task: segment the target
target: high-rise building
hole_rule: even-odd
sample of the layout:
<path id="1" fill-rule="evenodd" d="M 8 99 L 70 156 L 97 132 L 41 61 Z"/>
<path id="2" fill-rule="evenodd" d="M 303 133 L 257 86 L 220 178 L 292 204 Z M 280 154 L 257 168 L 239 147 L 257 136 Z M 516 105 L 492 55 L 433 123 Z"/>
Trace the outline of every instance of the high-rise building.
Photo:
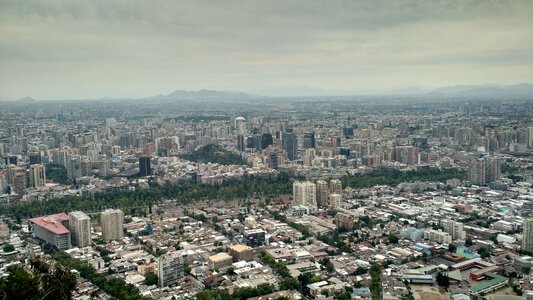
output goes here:
<path id="1" fill-rule="evenodd" d="M 99 176 L 104 177 L 106 177 L 110 175 L 110 161 L 105 159 L 98 161 L 98 166 Z"/>
<path id="2" fill-rule="evenodd" d="M 269 167 L 273 169 L 278 169 L 279 165 L 278 164 L 278 156 L 277 152 L 271 152 L 269 156 Z"/>
<path id="3" fill-rule="evenodd" d="M 333 209 L 337 209 L 341 207 L 342 203 L 342 195 L 340 194 L 330 194 L 329 205 L 330 208 Z"/>
<path id="4" fill-rule="evenodd" d="M 343 135 L 344 135 L 346 139 L 348 139 L 352 137 L 353 137 L 354 133 L 354 128 L 352 127 L 344 127 L 343 130 Z"/>
<path id="5" fill-rule="evenodd" d="M 488 156 L 490 157 L 486 157 L 487 162 L 486 165 L 486 182 L 489 183 L 497 181 L 501 178 L 501 162 L 499 158 L 494 156 Z"/>
<path id="6" fill-rule="evenodd" d="M 523 220 L 523 233 L 522 250 L 524 251 L 533 252 L 533 220 L 532 218 L 528 218 Z"/>
<path id="7" fill-rule="evenodd" d="M 177 283 L 184 277 L 183 256 L 178 252 L 171 252 L 166 254 L 165 254 L 158 258 L 158 274 L 159 286 L 162 287 L 169 286 Z"/>
<path id="8" fill-rule="evenodd" d="M 139 176 L 141 176 L 143 177 L 152 175 L 151 165 L 150 161 L 150 157 L 147 156 L 143 156 L 139 158 Z"/>
<path id="9" fill-rule="evenodd" d="M 40 152 L 36 151 L 32 151 L 34 152 L 29 152 L 28 156 L 29 158 L 29 163 L 30 165 L 37 164 L 41 164 L 41 156 Z"/>
<path id="10" fill-rule="evenodd" d="M 316 191 L 317 205 L 320 207 L 324 207 L 328 205 L 329 195 L 328 187 L 328 183 L 324 180 L 318 180 L 316 183 Z"/>
<path id="11" fill-rule="evenodd" d="M 464 230 L 464 224 L 461 222 L 459 222 L 451 220 L 441 220 L 440 223 L 444 228 L 444 232 L 450 234 L 453 240 L 463 240 L 466 238 L 466 234 Z"/>
<path id="12" fill-rule="evenodd" d="M 469 180 L 472 184 L 481 185 L 497 181 L 501 178 L 501 162 L 499 158 L 494 156 L 486 156 L 482 158 L 473 158 L 470 162 L 468 172 Z"/>
<path id="13" fill-rule="evenodd" d="M 339 136 L 331 136 L 331 137 L 330 140 L 331 138 L 330 144 L 331 142 L 331 147 L 334 149 L 341 146 L 341 140 Z"/>
<path id="14" fill-rule="evenodd" d="M 298 141 L 296 136 L 292 131 L 284 133 L 283 136 L 283 146 L 284 150 L 286 150 L 288 157 L 289 160 L 296 160 L 298 155 L 297 156 L 298 150 Z"/>
<path id="15" fill-rule="evenodd" d="M 82 177 L 86 176 L 90 176 L 92 171 L 92 162 L 89 160 L 85 158 L 83 159 L 82 159 L 80 163 L 81 175 Z"/>
<path id="16" fill-rule="evenodd" d="M 246 119 L 243 117 L 236 117 L 235 120 L 235 127 L 237 131 L 237 134 L 244 135 L 245 133 L 245 125 Z"/>
<path id="17" fill-rule="evenodd" d="M 528 146 L 529 148 L 533 148 L 533 125 L 532 127 L 528 127 Z"/>
<path id="18" fill-rule="evenodd" d="M 84 213 L 80 211 L 73 211 L 68 214 L 69 218 L 69 229 L 71 234 L 71 238 L 72 244 L 81 248 L 84 247 L 90 246 L 92 242 L 91 228 L 91 224 L 89 216 Z"/>
<path id="19" fill-rule="evenodd" d="M 244 152 L 246 147 L 245 138 L 243 134 L 238 134 L 237 137 L 237 150 L 241 152 Z"/>
<path id="20" fill-rule="evenodd" d="M 41 164 L 34 164 L 30 166 L 30 186 L 34 188 L 44 187 L 46 183 L 46 177 L 45 166 Z"/>
<path id="21" fill-rule="evenodd" d="M 252 136 L 252 148 L 256 149 L 257 150 L 261 150 L 262 148 L 262 138 L 261 134 L 257 133 L 254 133 Z"/>
<path id="22" fill-rule="evenodd" d="M 335 194 L 342 194 L 342 183 L 341 181 L 337 179 L 334 179 L 330 181 L 330 185 L 329 189 L 330 193 Z"/>
<path id="23" fill-rule="evenodd" d="M 317 209 L 316 192 L 316 185 L 313 183 L 308 181 L 302 182 L 297 181 L 293 183 L 293 206 L 305 206 L 315 210 Z"/>
<path id="24" fill-rule="evenodd" d="M 316 144 L 315 133 L 313 132 L 309 133 L 305 133 L 303 139 L 303 147 L 307 149 L 308 148 L 316 148 Z"/>
<path id="25" fill-rule="evenodd" d="M 485 174 L 486 168 L 485 166 L 486 164 L 485 160 L 481 158 L 476 158 L 478 159 L 472 159 L 469 166 L 468 173 L 469 180 L 472 184 L 481 185 L 486 184 L 485 180 L 486 176 Z"/>
<path id="26" fill-rule="evenodd" d="M 273 138 L 271 134 L 269 133 L 263 133 L 261 137 L 261 148 L 264 149 L 269 148 L 267 147 L 273 144 Z"/>
<path id="27" fill-rule="evenodd" d="M 102 230 L 102 237 L 104 241 L 108 242 L 114 240 L 123 238 L 123 225 L 124 215 L 122 211 L 118 209 L 108 209 L 100 213 L 100 219 Z"/>
<path id="28" fill-rule="evenodd" d="M 69 159 L 67 157 L 67 167 L 66 165 L 67 171 L 67 177 L 72 180 L 82 177 L 81 163 L 81 159 L 78 157 L 73 157 Z"/>
<path id="29" fill-rule="evenodd" d="M 12 192 L 17 193 L 15 194 L 21 195 L 25 194 L 25 188 L 26 190 L 28 180 L 27 179 L 27 173 L 25 169 L 16 167 L 14 174 L 12 176 Z"/>

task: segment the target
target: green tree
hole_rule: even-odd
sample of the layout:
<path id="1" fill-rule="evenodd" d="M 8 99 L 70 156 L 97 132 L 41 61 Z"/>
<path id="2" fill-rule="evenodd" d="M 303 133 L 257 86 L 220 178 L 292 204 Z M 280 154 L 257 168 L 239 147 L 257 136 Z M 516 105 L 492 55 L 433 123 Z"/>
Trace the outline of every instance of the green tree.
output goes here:
<path id="1" fill-rule="evenodd" d="M 457 251 L 457 246 L 455 244 L 451 243 L 448 246 L 448 251 L 454 253 L 455 253 L 456 249 Z"/>
<path id="2" fill-rule="evenodd" d="M 487 258 L 491 256 L 490 251 L 488 248 L 489 247 L 481 247 L 478 251 L 479 254 L 481 258 Z"/>
<path id="3" fill-rule="evenodd" d="M 14 251 L 15 249 L 15 247 L 14 246 L 10 244 L 7 244 L 3 246 L 3 251 L 7 253 L 10 252 Z"/>
<path id="4" fill-rule="evenodd" d="M 144 282 L 147 286 L 156 285 L 158 284 L 158 278 L 157 274 L 153 273 L 146 275 Z"/>
<path id="5" fill-rule="evenodd" d="M 449 287 L 450 283 L 449 277 L 445 275 L 441 272 L 437 274 L 436 280 L 438 285 L 445 288 Z"/>
<path id="6" fill-rule="evenodd" d="M 72 292 L 75 288 L 77 281 L 76 277 L 69 269 L 57 264 L 49 264 L 38 259 L 31 259 L 30 262 L 31 271 L 18 267 L 9 271 L 9 275 L 5 278 L 0 279 L 0 295 L 3 295 L 3 299 L 37 299 L 50 300 L 55 299 L 64 300 L 68 300 L 72 299 Z"/>

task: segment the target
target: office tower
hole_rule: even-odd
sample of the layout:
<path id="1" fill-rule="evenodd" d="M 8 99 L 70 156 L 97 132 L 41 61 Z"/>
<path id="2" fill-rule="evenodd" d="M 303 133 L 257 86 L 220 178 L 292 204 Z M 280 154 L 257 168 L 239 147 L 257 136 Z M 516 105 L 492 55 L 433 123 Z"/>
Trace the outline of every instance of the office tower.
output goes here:
<path id="1" fill-rule="evenodd" d="M 330 181 L 330 186 L 329 190 L 331 194 L 342 194 L 342 183 L 341 181 L 337 179 L 334 179 Z"/>
<path id="2" fill-rule="evenodd" d="M 252 136 L 252 148 L 256 149 L 257 150 L 261 150 L 262 148 L 262 138 L 261 134 L 257 133 L 254 133 Z"/>
<path id="3" fill-rule="evenodd" d="M 523 233 L 522 250 L 524 251 L 533 252 L 533 219 L 531 218 L 526 218 L 528 219 L 524 219 L 523 226 Z"/>
<path id="4" fill-rule="evenodd" d="M 350 148 L 345 147 L 341 147 L 340 150 L 340 155 L 345 155 L 343 156 L 349 157 L 350 155 Z"/>
<path id="5" fill-rule="evenodd" d="M 139 176 L 145 177 L 143 176 L 148 176 L 152 175 L 152 172 L 150 162 L 150 157 L 146 156 L 144 156 L 139 158 Z"/>
<path id="6" fill-rule="evenodd" d="M 293 206 L 306 206 L 316 210 L 317 209 L 316 192 L 316 185 L 313 183 L 308 181 L 302 182 L 297 181 L 293 183 Z"/>
<path id="7" fill-rule="evenodd" d="M 316 148 L 316 146 L 315 133 L 313 132 L 309 133 L 305 133 L 303 139 L 303 147 L 307 149 L 308 148 Z"/>
<path id="8" fill-rule="evenodd" d="M 261 139 L 261 149 L 265 149 L 269 146 L 273 144 L 273 138 L 271 134 L 269 133 L 263 133 Z"/>
<path id="9" fill-rule="evenodd" d="M 235 124 L 234 124 L 238 134 L 244 135 L 245 133 L 245 123 L 246 119 L 243 117 L 236 117 L 235 120 Z"/>
<path id="10" fill-rule="evenodd" d="M 85 247 L 90 246 L 92 242 L 91 229 L 91 224 L 89 216 L 84 213 L 80 211 L 73 211 L 68 214 L 69 218 L 69 229 L 71 234 L 71 238 L 72 244 L 81 248 Z"/>
<path id="11" fill-rule="evenodd" d="M 269 167 L 273 169 L 278 169 L 278 156 L 277 152 L 271 152 L 269 156 Z"/>
<path id="12" fill-rule="evenodd" d="M 254 247 L 258 247 L 264 245 L 266 242 L 266 232 L 262 229 L 248 229 L 243 231 L 243 241 L 247 246 Z"/>
<path id="13" fill-rule="evenodd" d="M 100 213 L 100 219 L 102 230 L 102 237 L 104 241 L 108 242 L 114 240 L 123 238 L 123 225 L 124 215 L 122 211 L 118 209 L 108 209 Z"/>
<path id="14" fill-rule="evenodd" d="M 245 139 L 243 134 L 238 134 L 237 137 L 237 150 L 241 152 L 245 151 L 246 146 Z"/>
<path id="15" fill-rule="evenodd" d="M 354 128 L 350 127 L 344 127 L 343 130 L 343 134 L 347 140 L 348 139 L 352 137 L 353 137 L 354 133 Z"/>
<path id="16" fill-rule="evenodd" d="M 466 236 L 466 234 L 464 230 L 464 225 L 463 223 L 451 220 L 441 220 L 440 223 L 443 227 L 445 232 L 449 234 L 450 234 L 453 240 L 464 240 Z"/>
<path id="17" fill-rule="evenodd" d="M 287 152 L 289 161 L 290 160 L 297 160 L 298 143 L 296 135 L 291 131 L 290 132 L 286 132 L 283 136 L 283 147 L 286 152 Z"/>
<path id="18" fill-rule="evenodd" d="M 316 191 L 317 205 L 320 207 L 324 207 L 328 205 L 329 193 L 328 188 L 328 184 L 326 181 L 322 180 L 318 180 L 316 183 Z"/>
<path id="19" fill-rule="evenodd" d="M 29 163 L 30 165 L 37 164 L 41 164 L 41 156 L 40 152 L 34 151 L 36 152 L 29 152 L 28 156 L 29 158 Z"/>
<path id="20" fill-rule="evenodd" d="M 17 165 L 18 160 L 17 157 L 18 156 L 11 155 L 5 158 L 6 164 L 10 164 Z"/>
<path id="21" fill-rule="evenodd" d="M 337 148 L 341 146 L 341 140 L 339 136 L 332 136 L 330 139 L 331 146 L 333 149 Z"/>
<path id="22" fill-rule="evenodd" d="M 183 256 L 178 252 L 172 252 L 165 254 L 158 258 L 158 274 L 159 286 L 162 287 L 169 286 L 178 283 L 184 276 L 183 260 Z"/>
<path id="23" fill-rule="evenodd" d="M 44 187 L 46 184 L 46 177 L 45 166 L 41 164 L 34 164 L 30 166 L 30 186 L 34 188 Z"/>
<path id="24" fill-rule="evenodd" d="M 330 194 L 329 199 L 329 207 L 332 209 L 337 209 L 341 207 L 342 203 L 342 195 L 333 193 L 334 194 Z"/>

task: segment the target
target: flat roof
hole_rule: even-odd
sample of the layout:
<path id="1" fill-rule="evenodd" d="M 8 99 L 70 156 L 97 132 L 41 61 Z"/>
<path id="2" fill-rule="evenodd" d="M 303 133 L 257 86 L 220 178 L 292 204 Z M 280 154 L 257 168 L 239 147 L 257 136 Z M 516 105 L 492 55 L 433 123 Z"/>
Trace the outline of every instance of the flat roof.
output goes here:
<path id="1" fill-rule="evenodd" d="M 232 257 L 228 254 L 224 252 L 222 252 L 211 256 L 209 256 L 209 260 L 214 261 L 212 262 L 219 261 L 228 259 L 232 259 Z"/>
<path id="2" fill-rule="evenodd" d="M 230 248 L 230 249 L 235 251 L 240 252 L 248 250 L 252 250 L 253 248 L 250 247 L 245 245 L 237 244 L 236 245 L 232 245 Z"/>
<path id="3" fill-rule="evenodd" d="M 508 278 L 493 273 L 487 272 L 489 273 L 484 274 L 489 277 L 493 278 L 493 279 L 486 281 L 484 281 L 476 285 L 472 286 L 469 290 L 472 292 L 476 293 L 491 287 L 495 285 L 500 284 L 507 281 L 509 279 Z"/>
<path id="4" fill-rule="evenodd" d="M 451 266 L 453 268 L 457 268 L 474 263 L 481 261 L 481 258 L 474 258 L 472 259 L 457 263 Z"/>
<path id="5" fill-rule="evenodd" d="M 494 271 L 500 268 L 499 267 L 499 266 L 494 265 L 492 266 L 487 267 L 474 271 L 475 272 L 471 272 L 471 274 L 478 275 L 482 275 L 486 273 Z"/>

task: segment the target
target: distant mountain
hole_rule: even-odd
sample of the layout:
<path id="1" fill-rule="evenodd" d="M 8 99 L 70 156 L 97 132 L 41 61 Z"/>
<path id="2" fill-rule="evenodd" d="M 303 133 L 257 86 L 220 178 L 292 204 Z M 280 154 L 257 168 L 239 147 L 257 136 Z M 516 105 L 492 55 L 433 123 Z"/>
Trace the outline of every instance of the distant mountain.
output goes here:
<path id="1" fill-rule="evenodd" d="M 177 90 L 167 95 L 160 95 L 153 97 L 148 98 L 150 99 L 165 100 L 240 100 L 253 98 L 253 96 L 242 92 L 226 91 L 219 91 L 202 89 L 198 91 L 193 91 Z"/>
<path id="2" fill-rule="evenodd" d="M 23 97 L 25 98 L 21 98 L 15 101 L 15 102 L 24 104 L 27 103 L 34 103 L 38 101 L 31 97 Z"/>
<path id="3" fill-rule="evenodd" d="M 509 85 L 508 86 L 502 85 L 462 85 L 441 87 L 432 89 L 422 89 L 414 87 L 397 90 L 393 90 L 387 93 L 389 95 L 412 95 L 444 97 L 446 96 L 453 97 L 478 97 L 482 98 L 503 97 L 524 97 L 533 98 L 533 84 L 527 83 L 521 83 L 523 84 Z"/>

